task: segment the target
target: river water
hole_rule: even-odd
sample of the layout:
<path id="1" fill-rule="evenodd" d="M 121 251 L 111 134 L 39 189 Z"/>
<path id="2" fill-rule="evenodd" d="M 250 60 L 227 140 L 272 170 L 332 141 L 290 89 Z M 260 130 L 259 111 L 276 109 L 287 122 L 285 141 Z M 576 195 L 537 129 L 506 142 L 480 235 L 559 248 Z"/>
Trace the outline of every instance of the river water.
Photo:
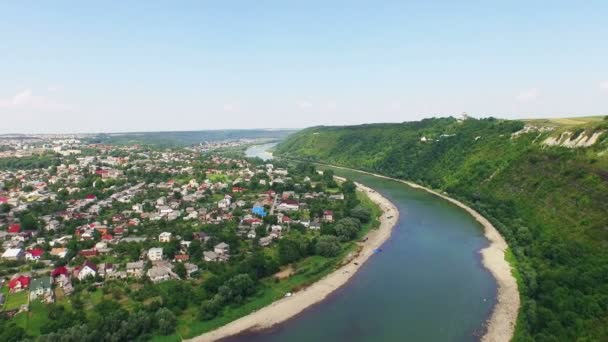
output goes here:
<path id="1" fill-rule="evenodd" d="M 294 318 L 265 331 L 242 334 L 225 340 L 234 342 L 277 341 L 475 341 L 484 333 L 484 325 L 495 303 L 496 285 L 494 278 L 482 265 L 479 250 L 488 245 L 480 225 L 464 211 L 448 202 L 423 191 L 411 188 L 402 183 L 347 170 L 334 169 L 335 173 L 374 188 L 394 203 L 400 211 L 400 217 L 391 237 L 382 247 L 383 251 L 369 259 L 345 286 L 333 293 L 325 300 L 309 308 Z"/>

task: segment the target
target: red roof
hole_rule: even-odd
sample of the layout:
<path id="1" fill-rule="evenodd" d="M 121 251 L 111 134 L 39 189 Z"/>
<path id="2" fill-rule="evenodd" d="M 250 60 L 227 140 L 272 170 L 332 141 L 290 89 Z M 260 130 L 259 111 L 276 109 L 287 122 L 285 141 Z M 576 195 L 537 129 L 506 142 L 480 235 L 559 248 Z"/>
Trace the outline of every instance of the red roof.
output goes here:
<path id="1" fill-rule="evenodd" d="M 38 249 L 34 249 L 26 250 L 26 254 L 27 253 L 31 254 L 32 257 L 40 257 L 45 252 L 41 249 L 37 248 Z"/>
<path id="2" fill-rule="evenodd" d="M 123 234 L 124 232 L 124 228 L 120 227 L 118 227 L 114 229 L 114 233 L 117 234 Z"/>
<path id="3" fill-rule="evenodd" d="M 299 202 L 295 200 L 291 200 L 287 199 L 288 200 L 283 200 L 282 202 L 283 204 L 294 205 L 299 205 Z"/>
<path id="4" fill-rule="evenodd" d="M 97 251 L 95 250 L 81 250 L 79 253 L 79 255 L 87 257 L 91 256 L 95 256 L 97 255 Z"/>
<path id="5" fill-rule="evenodd" d="M 101 239 L 104 240 L 112 240 L 113 238 L 114 237 L 110 234 L 106 234 L 102 236 Z"/>
<path id="6" fill-rule="evenodd" d="M 21 228 L 20 224 L 13 224 L 9 226 L 8 231 L 10 233 L 19 233 L 21 229 Z"/>
<path id="7" fill-rule="evenodd" d="M 54 269 L 51 274 L 52 277 L 56 277 L 63 274 L 67 276 L 68 275 L 68 271 L 66 267 L 65 266 L 61 266 Z"/>
<path id="8" fill-rule="evenodd" d="M 89 261 L 86 261 L 83 265 L 81 269 L 85 267 L 85 266 L 89 266 L 88 267 L 96 272 L 97 272 L 98 269 L 96 264 L 93 263 Z"/>
<path id="9" fill-rule="evenodd" d="M 290 222 L 292 221 L 291 218 L 290 218 L 287 216 L 283 216 L 282 218 L 282 222 Z"/>
<path id="10" fill-rule="evenodd" d="M 324 215 L 332 215 L 333 217 L 333 211 L 327 210 L 325 212 L 324 210 Z"/>
<path id="11" fill-rule="evenodd" d="M 175 260 L 184 261 L 190 260 L 189 259 L 189 255 L 187 254 L 176 254 L 175 256 Z"/>
<path id="12" fill-rule="evenodd" d="M 0 197 L 0 203 L 6 203 L 8 202 L 8 198 L 6 197 Z"/>
<path id="13" fill-rule="evenodd" d="M 89 194 L 84 198 L 89 199 L 96 199 L 96 196 L 92 194 Z"/>
<path id="14" fill-rule="evenodd" d="M 20 276 L 15 278 L 14 278 L 9 281 L 9 289 L 13 289 L 18 286 L 19 284 L 21 288 L 25 288 L 29 286 L 30 281 L 30 277 L 24 276 Z"/>

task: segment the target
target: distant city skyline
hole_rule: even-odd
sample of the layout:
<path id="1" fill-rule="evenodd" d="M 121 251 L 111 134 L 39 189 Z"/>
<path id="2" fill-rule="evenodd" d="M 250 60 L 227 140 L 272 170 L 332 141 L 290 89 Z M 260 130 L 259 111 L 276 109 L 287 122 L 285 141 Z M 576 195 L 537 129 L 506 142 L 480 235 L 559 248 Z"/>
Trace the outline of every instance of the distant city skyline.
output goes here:
<path id="1" fill-rule="evenodd" d="M 608 2 L 528 1 L 489 2 L 415 1 L 310 1 L 303 2 L 273 1 L 183 1 L 163 4 L 146 2 L 84 3 L 71 1 L 3 3 L 0 15 L 2 50 L 0 68 L 0 133 L 83 133 L 173 131 L 264 128 L 301 128 L 319 125 L 346 125 L 377 122 L 402 122 L 466 112 L 475 117 L 526 118 L 608 115 L 608 24 Z"/>

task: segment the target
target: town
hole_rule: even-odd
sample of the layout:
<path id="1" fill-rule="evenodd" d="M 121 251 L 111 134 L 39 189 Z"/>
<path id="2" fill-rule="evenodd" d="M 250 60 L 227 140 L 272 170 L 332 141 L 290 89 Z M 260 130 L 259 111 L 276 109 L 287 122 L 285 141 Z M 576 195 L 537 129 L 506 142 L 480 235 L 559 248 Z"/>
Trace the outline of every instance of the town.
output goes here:
<path id="1" fill-rule="evenodd" d="M 312 164 L 232 157 L 183 148 L 163 149 L 136 145 L 114 146 L 71 139 L 58 142 L 20 158 L 12 156 L 0 160 L 0 258 L 2 330 L 13 338 L 39 337 L 54 340 L 83 333 L 84 328 L 92 336 L 102 331 L 88 328 L 130 313 L 147 312 L 154 322 L 128 333 L 139 336 L 170 335 L 177 331 L 183 335 L 200 333 L 220 324 L 222 317 L 246 314 L 241 307 L 266 305 L 282 296 L 290 295 L 329 272 L 347 257 L 357 252 L 357 241 L 375 224 L 379 209 L 357 190 L 353 182 L 334 179 L 332 171 L 320 172 Z M 136 314 L 126 320 L 135 325 L 140 325 Z"/>

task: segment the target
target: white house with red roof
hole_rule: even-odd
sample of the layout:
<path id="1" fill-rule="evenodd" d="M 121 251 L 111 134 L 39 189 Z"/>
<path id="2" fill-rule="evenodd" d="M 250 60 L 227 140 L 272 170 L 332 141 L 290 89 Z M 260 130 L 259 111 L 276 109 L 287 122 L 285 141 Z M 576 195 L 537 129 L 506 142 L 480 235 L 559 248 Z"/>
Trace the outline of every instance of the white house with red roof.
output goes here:
<path id="1" fill-rule="evenodd" d="M 18 234 L 21 230 L 21 225 L 19 224 L 11 224 L 8 229 L 8 233 L 14 234 Z"/>
<path id="2" fill-rule="evenodd" d="M 77 266 L 74 270 L 74 276 L 80 280 L 82 281 L 83 280 L 90 276 L 95 277 L 97 274 L 97 265 L 89 261 L 87 261 L 81 266 Z"/>
<path id="3" fill-rule="evenodd" d="M 25 276 L 21 275 L 10 280 L 8 285 L 10 292 L 18 292 L 28 288 L 30 283 L 31 279 L 29 276 Z"/>
<path id="4" fill-rule="evenodd" d="M 25 259 L 31 261 L 35 261 L 40 260 L 44 252 L 45 251 L 39 248 L 35 248 L 37 249 L 32 249 L 26 250 L 25 255 Z"/>

